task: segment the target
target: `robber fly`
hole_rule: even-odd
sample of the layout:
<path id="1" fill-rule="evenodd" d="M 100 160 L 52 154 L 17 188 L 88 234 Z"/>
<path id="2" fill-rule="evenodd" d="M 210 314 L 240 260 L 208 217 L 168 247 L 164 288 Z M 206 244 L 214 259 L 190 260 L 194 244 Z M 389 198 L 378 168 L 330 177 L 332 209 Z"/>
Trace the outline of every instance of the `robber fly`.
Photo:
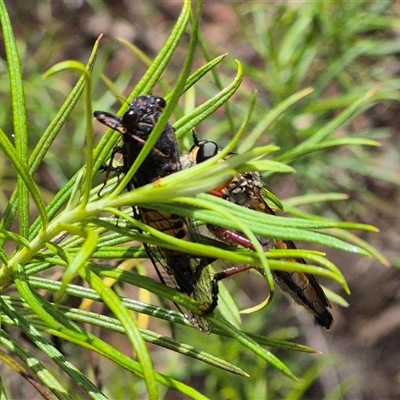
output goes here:
<path id="1" fill-rule="evenodd" d="M 329 329 L 333 321 L 332 314 L 327 310 L 332 306 L 314 275 L 305 273 L 277 271 L 271 271 L 275 281 L 285 294 L 312 313 L 317 324 Z M 273 211 L 261 196 L 263 185 L 262 178 L 258 172 L 238 173 L 230 181 L 209 193 L 231 202 L 256 211 L 274 215 Z M 185 168 L 203 162 L 219 153 L 218 145 L 210 141 L 200 141 L 194 134 L 194 145 L 187 156 L 182 158 L 182 163 Z M 232 245 L 241 246 L 253 250 L 253 246 L 249 240 L 239 233 L 211 225 L 207 225 L 210 231 L 219 239 Z M 265 250 L 272 249 L 297 249 L 292 241 L 277 239 L 259 238 L 258 239 Z M 305 260 L 301 258 L 292 258 L 293 262 L 306 264 Z M 227 157 L 236 156 L 231 154 Z"/>
<path id="2" fill-rule="evenodd" d="M 210 276 L 206 267 L 211 261 L 206 258 L 198 257 L 168 249 L 159 249 L 148 244 L 143 245 L 155 268 L 162 283 L 166 284 L 161 272 L 163 268 L 177 289 L 200 302 L 200 315 L 210 314 L 215 308 L 218 300 L 218 284 Z M 166 105 L 165 99 L 145 94 L 134 99 L 126 113 L 121 117 L 102 111 L 95 111 L 94 116 L 98 121 L 122 134 L 122 145 L 114 147 L 112 158 L 118 153 L 122 154 L 123 160 L 122 173 L 127 173 L 143 147 L 160 117 Z M 127 186 L 128 191 L 143 186 L 181 170 L 180 158 L 174 129 L 168 122 L 154 147 L 140 166 Z M 151 227 L 174 237 L 189 241 L 196 241 L 196 233 L 188 220 L 182 217 L 168 212 L 151 210 L 143 207 L 134 210 L 135 217 Z M 187 310 L 187 317 L 190 322 L 199 329 L 207 333 L 211 331 L 211 325 L 207 320 L 194 314 Z M 109 168 L 113 168 L 111 162 Z"/>

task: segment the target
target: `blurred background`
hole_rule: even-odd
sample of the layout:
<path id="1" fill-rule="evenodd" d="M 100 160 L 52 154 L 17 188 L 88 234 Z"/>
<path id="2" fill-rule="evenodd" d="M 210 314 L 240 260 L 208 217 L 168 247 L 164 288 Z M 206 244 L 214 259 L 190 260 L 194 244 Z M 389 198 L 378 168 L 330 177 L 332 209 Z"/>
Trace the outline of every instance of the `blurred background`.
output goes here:
<path id="1" fill-rule="evenodd" d="M 237 151 L 243 152 L 255 144 L 275 143 L 285 152 L 305 140 L 369 90 L 380 88 L 372 103 L 349 123 L 335 131 L 335 138 L 349 136 L 373 139 L 381 142 L 381 147 L 348 147 L 311 154 L 292 163 L 297 174 L 269 177 L 268 184 L 285 204 L 285 199 L 308 194 L 337 192 L 349 194 L 348 200 L 327 202 L 309 206 L 303 210 L 329 218 L 372 224 L 379 228 L 379 234 L 360 233 L 360 237 L 374 246 L 389 259 L 392 267 L 386 268 L 374 260 L 328 250 L 329 258 L 343 271 L 351 290 L 351 296 L 345 296 L 350 306 L 344 309 L 334 305 L 334 326 L 328 333 L 313 325 L 310 316 L 289 305 L 285 298 L 277 299 L 269 310 L 256 320 L 245 320 L 246 328 L 305 344 L 323 351 L 323 356 L 275 352 L 303 379 L 303 386 L 291 384 L 288 379 L 264 366 L 249 366 L 253 379 L 239 384 L 267 385 L 270 398 L 324 398 L 369 399 L 394 399 L 400 397 L 400 254 L 400 220 L 398 206 L 400 199 L 400 144 L 398 131 L 400 124 L 400 6 L 398 2 L 374 1 L 298 2 L 204 1 L 201 30 L 204 46 L 212 57 L 229 53 L 218 68 L 229 83 L 235 73 L 234 59 L 241 60 L 245 69 L 245 78 L 239 91 L 229 102 L 236 126 L 230 126 L 223 109 L 196 129 L 199 136 L 225 144 L 241 123 L 254 90 L 258 90 L 258 99 L 249 129 L 262 119 L 263 113 L 301 89 L 313 86 L 314 92 L 292 108 L 253 143 L 245 139 Z M 67 1 L 5 2 L 18 40 L 24 79 L 31 143 L 35 144 L 78 78 L 72 73 L 63 73 L 43 80 L 42 74 L 57 62 L 72 59 L 86 63 L 97 37 L 104 34 L 94 72 L 93 109 L 116 111 L 121 100 L 111 95 L 100 78 L 103 73 L 127 96 L 146 69 L 142 62 L 116 40 L 122 38 L 134 44 L 152 59 L 163 45 L 181 10 L 181 1 Z M 84 123 L 82 109 L 76 108 L 35 177 L 48 201 L 83 164 Z M 218 398 L 236 398 L 229 390 L 229 379 L 200 365 L 191 366 L 171 352 L 165 353 L 154 360 L 158 369 L 167 371 L 205 393 L 218 393 Z M 250 275 L 235 281 L 238 302 L 253 304 L 265 297 L 265 286 Z M 0 125 L 7 134 L 13 134 L 8 80 L 5 76 L 0 81 Z M 0 155 L 0 213 L 5 209 L 9 188 L 14 186 L 13 173 Z M 197 88 L 196 101 L 201 103 L 217 91 L 212 77 L 207 79 Z M 182 45 L 165 78 L 172 85 L 180 66 L 185 49 Z M 0 74 L 7 74 L 4 50 L 0 47 Z M 114 382 L 124 382 L 123 377 L 115 378 L 111 370 L 104 373 L 104 386 L 110 378 Z M 194 67 L 204 64 L 204 56 L 200 50 Z M 14 398 L 18 398 L 21 389 L 16 381 Z M 96 124 L 96 134 L 101 135 L 105 130 Z M 166 393 L 166 398 L 175 399 L 176 393 Z M 334 284 L 324 282 L 333 290 L 339 290 Z"/>

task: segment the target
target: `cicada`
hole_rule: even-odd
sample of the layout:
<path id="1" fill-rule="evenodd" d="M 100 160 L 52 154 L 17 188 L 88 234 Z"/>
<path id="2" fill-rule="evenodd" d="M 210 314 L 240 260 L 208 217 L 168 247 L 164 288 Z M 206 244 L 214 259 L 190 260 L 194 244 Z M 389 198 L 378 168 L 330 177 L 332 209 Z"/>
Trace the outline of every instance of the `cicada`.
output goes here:
<path id="1" fill-rule="evenodd" d="M 165 271 L 177 289 L 196 300 L 200 303 L 200 315 L 207 315 L 215 309 L 218 299 L 218 285 L 211 277 L 206 267 L 210 262 L 209 258 L 197 257 L 184 253 L 164 248 L 160 249 L 152 245 L 144 243 L 144 247 L 156 270 L 161 282 L 166 283 L 161 271 Z M 122 145 L 114 148 L 113 155 L 118 153 L 122 154 L 123 162 L 121 169 L 122 173 L 126 174 L 141 151 L 167 104 L 163 98 L 150 95 L 143 95 L 134 99 L 126 113 L 121 117 L 102 111 L 95 111 L 94 115 L 97 120 L 122 134 Z M 127 190 L 133 190 L 156 181 L 180 170 L 181 166 L 179 152 L 174 129 L 171 125 L 167 123 L 155 145 L 138 169 L 127 186 Z M 165 211 L 157 211 L 143 207 L 134 208 L 134 217 L 155 229 L 174 237 L 191 242 L 197 241 L 197 234 L 190 220 Z M 189 321 L 200 330 L 209 333 L 211 329 L 210 322 L 186 309 L 186 315 Z"/>
<path id="2" fill-rule="evenodd" d="M 332 315 L 328 309 L 331 305 L 315 276 L 311 274 L 295 272 L 272 271 L 274 279 L 277 284 L 287 296 L 313 314 L 317 324 L 329 329 L 333 321 Z M 261 176 L 258 172 L 238 173 L 222 186 L 209 193 L 236 204 L 262 213 L 275 214 L 271 207 L 267 204 L 262 195 L 264 185 Z M 185 168 L 193 166 L 215 156 L 219 151 L 218 145 L 211 141 L 199 141 L 194 134 L 194 145 L 186 156 L 181 159 Z M 219 239 L 229 244 L 243 247 L 254 250 L 250 240 L 239 233 L 208 224 L 209 230 Z M 295 244 L 289 240 L 265 238 L 259 237 L 258 240 L 265 250 L 274 249 L 296 249 Z M 306 264 L 304 258 L 294 258 L 290 261 Z M 227 157 L 234 157 L 233 153 Z"/>

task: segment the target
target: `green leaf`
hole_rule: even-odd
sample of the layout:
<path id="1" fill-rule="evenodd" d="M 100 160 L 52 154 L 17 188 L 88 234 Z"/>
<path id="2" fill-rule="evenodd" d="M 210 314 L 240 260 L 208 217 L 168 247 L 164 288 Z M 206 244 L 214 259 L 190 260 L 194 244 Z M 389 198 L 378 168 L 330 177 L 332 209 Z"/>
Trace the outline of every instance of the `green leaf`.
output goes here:
<path id="1" fill-rule="evenodd" d="M 44 207 L 36 187 L 26 172 L 26 168 L 22 173 L 22 166 L 26 166 L 28 162 L 28 139 L 27 124 L 25 108 L 24 89 L 18 50 L 11 23 L 4 2 L 0 0 L 0 20 L 2 28 L 4 44 L 6 53 L 11 92 L 13 116 L 13 121 L 15 144 L 15 155 L 11 155 L 12 146 L 3 132 L 1 130 L 0 143 L 17 169 L 18 166 L 18 199 L 19 231 L 21 236 L 28 237 L 29 217 L 30 219 L 28 190 L 30 190 L 41 216 L 43 224 L 46 225 L 47 219 L 44 211 Z"/>

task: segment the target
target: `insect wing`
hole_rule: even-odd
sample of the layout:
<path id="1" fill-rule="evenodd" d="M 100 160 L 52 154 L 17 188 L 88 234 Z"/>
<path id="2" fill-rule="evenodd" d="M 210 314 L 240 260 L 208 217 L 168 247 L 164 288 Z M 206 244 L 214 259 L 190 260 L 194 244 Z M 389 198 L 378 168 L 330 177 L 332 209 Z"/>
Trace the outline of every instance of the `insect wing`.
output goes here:
<path id="1" fill-rule="evenodd" d="M 327 309 L 331 305 L 324 292 L 314 275 L 305 273 L 280 271 L 273 271 L 274 279 L 282 290 L 287 295 L 297 303 L 310 311 L 314 316 L 317 323 L 322 326 L 329 329 L 333 320 L 331 313 Z M 261 192 L 257 188 L 257 184 L 256 189 L 253 187 L 249 196 L 249 200 L 250 208 L 257 211 L 275 215 L 273 211 L 261 196 Z M 297 249 L 294 242 L 280 239 L 267 239 L 261 238 L 260 243 L 267 249 L 271 248 L 278 249 Z M 291 261 L 306 264 L 305 260 L 301 258 L 288 259 Z M 255 180 L 258 181 L 260 177 L 256 177 Z"/>
<path id="2" fill-rule="evenodd" d="M 174 273 L 169 273 L 170 267 L 169 263 L 168 263 L 158 247 L 144 243 L 144 248 L 152 263 L 161 282 L 168 286 L 172 286 L 169 284 L 172 280 L 173 287 L 180 289 L 176 281 Z M 207 334 L 211 332 L 212 326 L 207 320 L 180 305 L 174 303 L 180 312 L 185 315 L 186 319 L 195 327 Z M 207 297 L 210 292 L 204 291 L 199 288 L 204 286 L 195 285 L 189 296 L 198 301 L 202 304 L 204 300 L 204 293 Z M 207 283 L 206 273 L 202 273 L 202 279 Z M 195 269 L 196 260 L 194 258 L 193 260 Z M 211 282 L 211 277 L 209 277 L 208 284 Z M 164 270 L 167 274 L 167 278 L 165 276 Z"/>
<path id="3" fill-rule="evenodd" d="M 200 303 L 200 310 L 204 315 L 209 313 L 217 306 L 217 295 L 216 290 L 212 285 L 212 280 L 209 272 L 207 268 L 211 261 L 207 258 L 201 257 L 195 257 L 188 254 L 168 249 L 159 249 L 156 253 L 163 253 L 163 259 L 158 259 L 154 256 L 154 252 L 150 251 L 151 247 L 147 246 L 148 253 L 151 253 L 151 258 L 160 278 L 160 271 L 159 266 L 161 265 L 179 290 Z M 148 225 L 154 227 L 158 230 L 171 236 L 188 241 L 197 241 L 197 237 L 198 233 L 188 224 L 184 218 L 170 213 L 140 208 L 140 219 Z M 203 331 L 209 331 L 209 325 L 207 321 L 200 317 L 196 317 L 192 312 L 188 311 L 189 315 L 188 319 Z"/>

